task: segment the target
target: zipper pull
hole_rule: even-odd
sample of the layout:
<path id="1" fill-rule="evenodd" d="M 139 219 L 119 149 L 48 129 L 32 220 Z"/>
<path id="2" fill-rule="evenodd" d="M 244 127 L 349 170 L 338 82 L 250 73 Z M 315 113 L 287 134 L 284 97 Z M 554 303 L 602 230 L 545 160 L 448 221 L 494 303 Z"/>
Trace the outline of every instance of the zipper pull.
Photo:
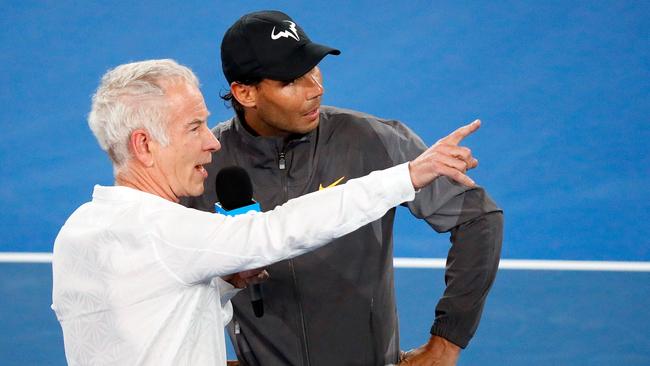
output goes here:
<path id="1" fill-rule="evenodd" d="M 280 152 L 279 155 L 279 168 L 280 170 L 284 170 L 286 167 L 285 154 L 284 152 Z"/>

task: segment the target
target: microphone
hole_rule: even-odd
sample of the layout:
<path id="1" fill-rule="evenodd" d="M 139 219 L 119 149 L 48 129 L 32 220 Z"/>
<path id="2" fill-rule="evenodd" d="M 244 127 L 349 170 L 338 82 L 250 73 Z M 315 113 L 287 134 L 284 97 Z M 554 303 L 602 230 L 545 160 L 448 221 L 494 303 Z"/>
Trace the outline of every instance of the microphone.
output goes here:
<path id="1" fill-rule="evenodd" d="M 248 174 L 243 168 L 236 166 L 230 166 L 220 170 L 216 177 L 216 193 L 218 201 L 215 205 L 215 212 L 229 216 L 233 216 L 253 211 L 257 212 L 261 211 L 259 203 L 253 201 L 253 192 L 252 183 Z M 256 317 L 263 317 L 264 311 L 261 284 L 254 284 L 248 287 L 251 300 L 251 304 Z"/>

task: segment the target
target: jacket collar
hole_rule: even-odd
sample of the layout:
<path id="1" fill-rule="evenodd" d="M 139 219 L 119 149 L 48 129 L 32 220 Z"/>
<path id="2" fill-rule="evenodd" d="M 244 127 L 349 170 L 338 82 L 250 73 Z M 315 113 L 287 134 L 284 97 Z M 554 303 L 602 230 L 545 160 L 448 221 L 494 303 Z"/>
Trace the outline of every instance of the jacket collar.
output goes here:
<path id="1" fill-rule="evenodd" d="M 292 136 L 286 143 L 284 137 L 274 136 L 261 136 L 253 135 L 243 124 L 237 115 L 232 118 L 233 128 L 241 138 L 243 142 L 254 150 L 262 154 L 274 153 L 275 154 L 289 150 L 301 143 L 309 142 L 315 138 L 318 128 L 307 133 L 308 134 Z"/>

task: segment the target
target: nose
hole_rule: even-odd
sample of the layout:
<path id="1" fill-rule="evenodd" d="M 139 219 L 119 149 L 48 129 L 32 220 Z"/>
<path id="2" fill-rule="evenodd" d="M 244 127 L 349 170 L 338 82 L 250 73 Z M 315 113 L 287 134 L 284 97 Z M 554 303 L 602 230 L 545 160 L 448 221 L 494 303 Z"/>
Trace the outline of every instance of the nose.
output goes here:
<path id="1" fill-rule="evenodd" d="M 204 148 L 206 151 L 215 152 L 221 149 L 221 145 L 220 143 L 210 130 L 209 130 L 206 125 L 205 131 L 207 131 L 207 133 L 205 133 L 206 138 L 204 140 Z"/>
<path id="2" fill-rule="evenodd" d="M 309 72 L 306 78 L 310 84 L 309 88 L 309 92 L 307 96 L 309 100 L 322 96 L 324 92 L 324 88 L 322 84 L 322 79 L 319 70 L 316 68 Z"/>

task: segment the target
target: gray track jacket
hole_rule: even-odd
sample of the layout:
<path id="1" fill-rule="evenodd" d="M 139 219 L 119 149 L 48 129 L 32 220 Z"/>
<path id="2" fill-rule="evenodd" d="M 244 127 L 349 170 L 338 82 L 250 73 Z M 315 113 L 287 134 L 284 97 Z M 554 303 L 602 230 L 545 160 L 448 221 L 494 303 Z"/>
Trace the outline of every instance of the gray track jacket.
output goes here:
<path id="1" fill-rule="evenodd" d="M 318 250 L 290 260 L 277 263 L 268 268 L 271 278 L 263 284 L 265 315 L 257 319 L 252 311 L 248 291 L 243 291 L 233 299 L 234 317 L 229 329 L 239 360 L 245 365 L 381 365 L 397 363 L 399 348 L 398 328 L 393 279 L 393 209 L 382 218 Z M 362 113 L 330 107 L 321 107 L 320 126 L 306 135 L 296 137 L 285 144 L 284 139 L 254 136 L 235 118 L 217 125 L 213 131 L 222 144 L 222 150 L 213 155 L 204 195 L 190 200 L 189 206 L 212 212 L 216 200 L 215 177 L 220 168 L 236 165 L 246 168 L 253 182 L 255 198 L 264 210 L 269 210 L 291 199 L 334 184 L 344 184 L 348 180 L 413 159 L 427 148 L 421 139 L 400 122 L 379 119 Z M 445 275 L 446 289 L 435 310 L 435 319 L 430 333 L 446 338 L 462 347 L 466 346 L 477 328 L 487 294 L 495 278 L 500 255 L 503 219 L 501 211 L 482 188 L 469 189 L 441 177 L 419 192 L 408 207 L 414 216 L 425 220 L 438 232 L 451 232 L 451 243 Z"/>

